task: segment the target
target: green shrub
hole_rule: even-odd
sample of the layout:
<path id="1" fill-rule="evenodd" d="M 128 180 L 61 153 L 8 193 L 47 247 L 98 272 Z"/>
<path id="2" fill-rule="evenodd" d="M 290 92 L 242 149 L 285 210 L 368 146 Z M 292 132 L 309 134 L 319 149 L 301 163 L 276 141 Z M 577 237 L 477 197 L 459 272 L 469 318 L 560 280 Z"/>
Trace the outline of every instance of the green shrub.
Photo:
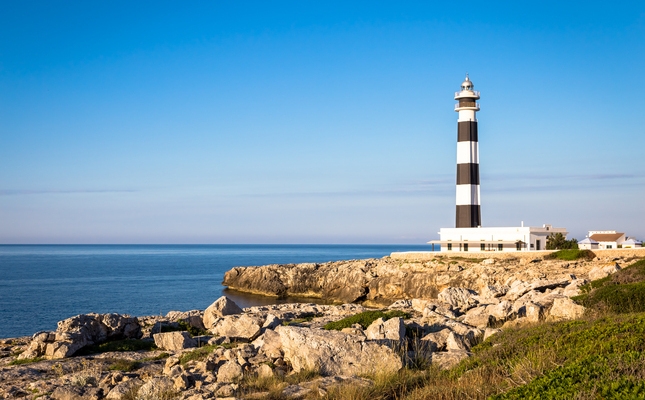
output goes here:
<path id="1" fill-rule="evenodd" d="M 556 259 L 568 261 L 571 261 L 579 259 L 591 259 L 595 257 L 595 255 L 592 251 L 588 250 L 570 249 L 566 249 L 564 250 L 560 250 L 553 253 L 548 254 L 544 259 Z"/>
<path id="2" fill-rule="evenodd" d="M 164 333 L 164 332 L 187 331 L 192 336 L 201 336 L 210 334 L 208 331 L 197 328 L 190 325 L 186 322 L 182 320 L 177 321 L 178 326 L 168 325 L 161 325 L 160 332 Z"/>
<path id="3" fill-rule="evenodd" d="M 385 320 L 396 317 L 404 318 L 405 319 L 410 317 L 410 314 L 398 310 L 384 311 L 377 310 L 375 311 L 367 311 L 326 324 L 323 328 L 327 330 L 341 330 L 350 327 L 354 324 L 360 324 L 365 329 L 372 323 L 379 318 L 383 318 Z"/>
<path id="4" fill-rule="evenodd" d="M 33 363 L 38 362 L 44 360 L 44 358 L 42 357 L 34 357 L 36 358 L 22 359 L 17 359 L 10 362 L 9 365 L 21 365 Z"/>
<path id="5" fill-rule="evenodd" d="M 124 372 L 129 372 L 133 371 L 137 369 L 141 366 L 140 362 L 136 361 L 121 359 L 114 359 L 108 369 L 114 371 L 116 370 Z"/>
<path id="6" fill-rule="evenodd" d="M 111 352 L 140 351 L 142 350 L 147 351 L 153 350 L 157 348 L 153 341 L 145 340 L 126 339 L 122 340 L 116 340 L 94 345 L 87 346 L 79 350 L 75 355 L 86 355 L 98 353 Z"/>
<path id="7" fill-rule="evenodd" d="M 604 278 L 593 281 L 581 287 L 583 294 L 572 298 L 586 307 L 595 310 L 616 313 L 645 312 L 645 260 L 641 260 Z"/>
<path id="8" fill-rule="evenodd" d="M 208 345 L 201 347 L 186 353 L 182 354 L 180 358 L 180 362 L 183 366 L 190 361 L 200 361 L 205 359 L 219 346 L 213 345 Z"/>
<path id="9" fill-rule="evenodd" d="M 622 284 L 608 284 L 594 289 L 587 294 L 574 297 L 573 299 L 586 307 L 599 310 L 617 313 L 645 312 L 645 282 Z"/>

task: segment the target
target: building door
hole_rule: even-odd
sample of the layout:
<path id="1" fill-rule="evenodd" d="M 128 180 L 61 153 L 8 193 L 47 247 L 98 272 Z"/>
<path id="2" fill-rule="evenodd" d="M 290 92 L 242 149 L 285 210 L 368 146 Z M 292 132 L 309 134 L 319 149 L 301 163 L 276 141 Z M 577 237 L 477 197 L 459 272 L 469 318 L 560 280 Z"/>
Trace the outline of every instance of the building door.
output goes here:
<path id="1" fill-rule="evenodd" d="M 541 242 L 540 240 L 536 240 L 536 250 L 539 250 L 537 251 L 541 250 Z"/>

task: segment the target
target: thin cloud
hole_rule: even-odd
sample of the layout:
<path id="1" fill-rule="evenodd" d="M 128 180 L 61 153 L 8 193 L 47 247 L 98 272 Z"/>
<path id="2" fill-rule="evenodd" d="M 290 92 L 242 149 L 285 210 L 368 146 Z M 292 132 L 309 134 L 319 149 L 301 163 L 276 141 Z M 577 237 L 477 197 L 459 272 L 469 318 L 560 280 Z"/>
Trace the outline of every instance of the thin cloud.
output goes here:
<path id="1" fill-rule="evenodd" d="M 53 194 L 96 194 L 119 193 L 132 193 L 137 192 L 137 190 L 129 189 L 74 189 L 70 190 L 48 189 L 39 190 L 19 189 L 0 189 L 0 196 L 30 195 Z"/>

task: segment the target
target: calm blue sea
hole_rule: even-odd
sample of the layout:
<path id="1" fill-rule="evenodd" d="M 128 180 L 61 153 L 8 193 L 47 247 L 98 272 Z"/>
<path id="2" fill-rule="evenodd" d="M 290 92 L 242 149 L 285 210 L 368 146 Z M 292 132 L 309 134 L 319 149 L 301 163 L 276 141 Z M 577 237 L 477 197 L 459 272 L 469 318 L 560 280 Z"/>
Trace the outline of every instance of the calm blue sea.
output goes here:
<path id="1" fill-rule="evenodd" d="M 249 266 L 282 263 L 323 262 L 327 261 L 382 257 L 394 251 L 431 250 L 429 245 L 0 245 L 0 338 L 26 336 L 40 330 L 54 330 L 58 321 L 77 314 L 92 312 L 104 313 L 111 312 L 145 315 L 165 314 L 171 310 L 204 309 L 224 293 L 243 307 L 277 302 L 276 299 L 239 293 L 227 290 L 221 284 L 225 272 L 235 266 Z M 288 301 L 312 301 L 300 299 L 288 299 Z"/>

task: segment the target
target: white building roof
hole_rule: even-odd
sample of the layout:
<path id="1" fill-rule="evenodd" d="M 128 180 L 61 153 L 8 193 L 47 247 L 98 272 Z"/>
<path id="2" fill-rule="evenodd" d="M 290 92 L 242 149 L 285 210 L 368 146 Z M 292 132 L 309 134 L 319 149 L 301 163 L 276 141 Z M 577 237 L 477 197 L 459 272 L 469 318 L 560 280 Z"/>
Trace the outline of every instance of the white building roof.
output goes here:
<path id="1" fill-rule="evenodd" d="M 582 244 L 599 244 L 599 242 L 595 240 L 588 237 L 577 243 Z"/>

